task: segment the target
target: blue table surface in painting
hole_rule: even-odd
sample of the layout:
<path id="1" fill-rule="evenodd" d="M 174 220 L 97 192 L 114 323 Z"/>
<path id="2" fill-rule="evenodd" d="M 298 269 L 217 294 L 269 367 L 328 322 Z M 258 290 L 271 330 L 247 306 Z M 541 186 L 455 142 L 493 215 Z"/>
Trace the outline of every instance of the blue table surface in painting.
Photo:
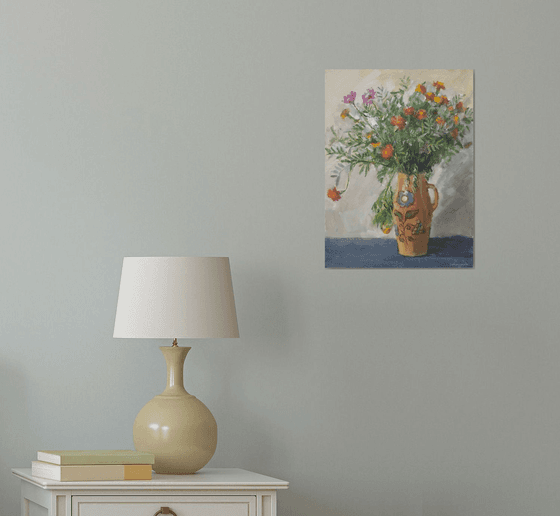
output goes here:
<path id="1" fill-rule="evenodd" d="M 369 239 L 357 238 L 325 238 L 325 268 L 473 268 L 473 238 L 459 236 L 449 237 L 430 238 L 427 255 L 418 257 L 405 257 L 398 253 L 396 239 L 374 238 Z"/>

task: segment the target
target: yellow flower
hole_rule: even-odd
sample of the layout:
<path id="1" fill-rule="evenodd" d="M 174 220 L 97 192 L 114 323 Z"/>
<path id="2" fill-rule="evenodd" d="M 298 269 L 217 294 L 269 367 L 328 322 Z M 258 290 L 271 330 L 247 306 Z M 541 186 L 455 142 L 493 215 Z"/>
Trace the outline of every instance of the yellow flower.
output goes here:
<path id="1" fill-rule="evenodd" d="M 350 112 L 349 109 L 344 109 L 341 114 L 340 116 L 344 119 L 345 118 L 348 116 Z"/>
<path id="2" fill-rule="evenodd" d="M 381 144 L 380 142 L 374 143 L 376 142 L 370 144 L 375 148 L 379 147 Z"/>
<path id="3" fill-rule="evenodd" d="M 439 105 L 442 102 L 442 98 L 438 96 L 435 96 L 434 98 L 434 102 L 438 103 Z"/>

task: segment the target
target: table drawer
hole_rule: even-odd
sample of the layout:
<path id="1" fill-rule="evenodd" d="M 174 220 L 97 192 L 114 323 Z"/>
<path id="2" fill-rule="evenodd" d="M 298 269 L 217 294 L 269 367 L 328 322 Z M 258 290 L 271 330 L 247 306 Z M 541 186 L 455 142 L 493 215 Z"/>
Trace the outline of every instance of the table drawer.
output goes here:
<path id="1" fill-rule="evenodd" d="M 164 507 L 167 507 L 178 516 L 256 516 L 256 496 L 227 496 L 223 495 L 201 496 L 167 496 L 72 496 L 72 516 L 153 516 Z"/>

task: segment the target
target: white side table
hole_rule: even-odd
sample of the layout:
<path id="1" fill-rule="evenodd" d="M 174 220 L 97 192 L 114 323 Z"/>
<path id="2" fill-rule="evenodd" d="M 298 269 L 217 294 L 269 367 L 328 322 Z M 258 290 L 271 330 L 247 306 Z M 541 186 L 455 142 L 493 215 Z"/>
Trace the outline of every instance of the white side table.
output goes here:
<path id="1" fill-rule="evenodd" d="M 180 516 L 277 516 L 277 489 L 288 489 L 288 482 L 240 469 L 205 468 L 192 475 L 165 475 L 153 473 L 152 480 L 140 481 L 104 481 L 60 482 L 31 476 L 31 469 L 12 469 L 12 473 L 21 479 L 21 516 L 153 516 L 166 514 Z"/>

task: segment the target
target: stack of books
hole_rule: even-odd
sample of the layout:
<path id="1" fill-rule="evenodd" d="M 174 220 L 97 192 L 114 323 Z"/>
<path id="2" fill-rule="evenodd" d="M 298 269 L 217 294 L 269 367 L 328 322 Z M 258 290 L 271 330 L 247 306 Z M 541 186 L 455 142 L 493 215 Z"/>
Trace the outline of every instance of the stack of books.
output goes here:
<path id="1" fill-rule="evenodd" d="M 155 461 L 154 455 L 149 453 L 130 450 L 64 450 L 60 451 L 37 451 L 37 461 L 32 461 L 32 475 L 38 477 L 59 481 L 65 481 L 150 480 L 152 476 L 152 466 Z"/>

